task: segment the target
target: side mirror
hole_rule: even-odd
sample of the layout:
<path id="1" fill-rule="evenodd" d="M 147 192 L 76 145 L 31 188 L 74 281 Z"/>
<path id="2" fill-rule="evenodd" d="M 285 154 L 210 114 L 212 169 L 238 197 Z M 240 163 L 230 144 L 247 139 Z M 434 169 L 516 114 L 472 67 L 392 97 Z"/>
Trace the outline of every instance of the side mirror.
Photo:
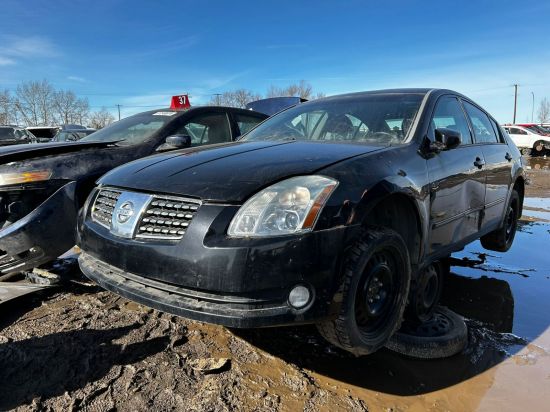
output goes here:
<path id="1" fill-rule="evenodd" d="M 163 151 L 179 149 L 186 148 L 191 146 L 191 137 L 188 135 L 174 135 L 166 138 L 165 142 L 157 148 L 157 151 Z"/>
<path id="2" fill-rule="evenodd" d="M 455 130 L 446 128 L 437 128 L 434 132 L 436 141 L 432 143 L 430 148 L 434 151 L 437 152 L 454 149 L 460 145 L 462 141 L 461 137 L 461 133 Z"/>

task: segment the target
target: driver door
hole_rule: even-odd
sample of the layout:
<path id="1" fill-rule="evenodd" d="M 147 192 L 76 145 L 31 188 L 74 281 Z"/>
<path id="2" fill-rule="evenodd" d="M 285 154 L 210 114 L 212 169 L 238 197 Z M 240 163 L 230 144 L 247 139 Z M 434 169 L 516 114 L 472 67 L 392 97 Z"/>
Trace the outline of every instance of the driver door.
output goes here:
<path id="1" fill-rule="evenodd" d="M 470 128 L 461 104 L 455 96 L 442 96 L 438 101 L 435 108 L 428 134 L 428 138 L 433 142 L 435 141 L 434 129 L 439 128 L 448 128 L 461 132 L 462 143 L 454 149 L 443 151 L 426 160 L 430 185 L 430 212 L 429 249 L 428 253 L 433 254 L 455 248 L 468 237 L 474 235 L 478 232 L 484 205 L 486 178 L 484 168 L 484 158 L 481 146 L 474 144 Z"/>

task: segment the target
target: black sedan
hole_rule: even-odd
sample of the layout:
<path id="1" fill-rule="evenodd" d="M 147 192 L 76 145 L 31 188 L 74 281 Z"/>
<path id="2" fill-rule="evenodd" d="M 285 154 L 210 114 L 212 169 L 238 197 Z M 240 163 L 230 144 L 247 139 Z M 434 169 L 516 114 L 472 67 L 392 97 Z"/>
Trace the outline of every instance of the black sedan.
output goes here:
<path id="1" fill-rule="evenodd" d="M 479 238 L 487 249 L 506 251 L 512 244 L 523 201 L 525 179 L 520 153 L 494 119 L 467 97 L 449 90 L 399 89 L 336 96 L 304 103 L 273 116 L 235 143 L 157 155 L 130 163 L 105 174 L 90 196 L 78 222 L 78 243 L 83 251 L 79 259 L 82 272 L 107 289 L 160 310 L 203 321 L 235 327 L 255 327 L 314 322 L 327 340 L 356 354 L 368 354 L 383 346 L 397 329 L 404 315 L 422 321 L 436 306 L 441 288 L 440 271 L 429 270 L 436 262 Z"/>
<path id="2" fill-rule="evenodd" d="M 0 146 L 8 146 L 22 144 L 26 144 L 31 143 L 35 139 L 33 135 L 29 132 L 23 128 L 16 126 L 0 126 Z"/>
<path id="3" fill-rule="evenodd" d="M 96 179 L 111 169 L 124 163 L 155 153 L 186 147 L 230 142 L 265 119 L 267 115 L 247 110 L 223 107 L 198 107 L 181 111 L 166 109 L 145 112 L 126 118 L 75 142 L 63 142 L 13 146 L 0 149 L 0 274 L 25 270 L 52 260 L 75 245 L 75 229 L 77 213 L 93 187 Z"/>

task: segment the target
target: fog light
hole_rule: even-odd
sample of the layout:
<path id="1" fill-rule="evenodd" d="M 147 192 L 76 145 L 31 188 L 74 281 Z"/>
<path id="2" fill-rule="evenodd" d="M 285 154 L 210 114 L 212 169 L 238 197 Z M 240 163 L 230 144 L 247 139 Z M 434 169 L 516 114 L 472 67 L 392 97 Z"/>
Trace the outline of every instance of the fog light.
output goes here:
<path id="1" fill-rule="evenodd" d="M 290 304 L 295 308 L 302 308 L 308 304 L 310 300 L 310 292 L 308 288 L 302 285 L 298 285 L 293 288 L 290 292 L 288 300 Z"/>

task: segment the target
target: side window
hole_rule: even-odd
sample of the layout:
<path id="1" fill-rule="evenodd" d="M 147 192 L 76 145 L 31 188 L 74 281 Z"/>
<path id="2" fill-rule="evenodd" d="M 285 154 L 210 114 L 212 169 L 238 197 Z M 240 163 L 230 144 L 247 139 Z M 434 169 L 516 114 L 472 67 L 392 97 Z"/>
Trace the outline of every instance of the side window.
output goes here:
<path id="1" fill-rule="evenodd" d="M 225 113 L 210 113 L 208 114 L 198 115 L 179 128 L 174 134 L 188 134 L 191 138 L 192 146 L 230 142 L 232 139 L 228 118 Z"/>
<path id="2" fill-rule="evenodd" d="M 492 125 L 496 135 L 499 142 L 504 143 L 504 136 L 503 138 L 501 129 L 497 123 L 492 119 L 490 119 L 490 121 Z"/>
<path id="3" fill-rule="evenodd" d="M 431 125 L 430 138 L 434 141 L 434 130 L 438 128 L 446 128 L 455 130 L 461 133 L 462 141 L 463 144 L 471 144 L 472 140 L 466 118 L 458 100 L 454 97 L 446 96 L 440 99 L 437 104 L 432 120 Z"/>
<path id="4" fill-rule="evenodd" d="M 470 118 L 472 126 L 474 131 L 475 141 L 478 143 L 493 143 L 500 142 L 487 115 L 479 109 L 472 105 L 467 102 L 464 102 L 464 106 Z"/>
<path id="5" fill-rule="evenodd" d="M 264 120 L 262 119 L 257 117 L 244 115 L 242 114 L 234 114 L 235 120 L 236 121 L 241 135 L 243 135 L 249 131 L 262 121 Z"/>

